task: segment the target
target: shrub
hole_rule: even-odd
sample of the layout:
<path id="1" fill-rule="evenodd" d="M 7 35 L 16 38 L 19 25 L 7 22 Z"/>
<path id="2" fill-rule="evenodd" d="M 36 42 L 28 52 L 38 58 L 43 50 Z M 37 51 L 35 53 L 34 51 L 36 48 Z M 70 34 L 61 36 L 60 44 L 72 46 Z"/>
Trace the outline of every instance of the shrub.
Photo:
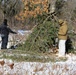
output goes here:
<path id="1" fill-rule="evenodd" d="M 24 49 L 28 51 L 30 50 L 35 51 L 40 51 L 44 52 L 49 50 L 50 46 L 51 48 L 54 42 L 53 38 L 54 40 L 56 36 L 57 37 L 56 33 L 57 35 L 57 24 L 51 20 L 52 21 L 46 21 L 45 23 L 37 25 L 33 30 L 33 31 L 29 36 L 27 40 L 26 40 L 24 45 Z"/>

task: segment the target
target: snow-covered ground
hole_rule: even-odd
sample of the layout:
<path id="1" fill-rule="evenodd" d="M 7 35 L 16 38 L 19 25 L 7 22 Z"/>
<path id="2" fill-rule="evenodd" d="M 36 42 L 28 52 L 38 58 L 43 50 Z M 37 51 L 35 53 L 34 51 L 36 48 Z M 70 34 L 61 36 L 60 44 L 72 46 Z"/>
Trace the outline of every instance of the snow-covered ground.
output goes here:
<path id="1" fill-rule="evenodd" d="M 14 62 L 11 60 L 4 59 L 0 59 L 0 75 L 76 75 L 76 55 L 72 54 L 71 55 L 67 55 L 67 59 L 68 57 L 67 61 L 63 62 L 64 61 L 56 62 L 51 62 L 51 61 L 46 63 L 36 62 L 18 62 L 14 61 Z M 1 61 L 4 61 L 5 63 L 1 65 Z M 12 65 L 13 63 L 15 65 Z M 12 66 L 12 69 L 11 67 Z"/>

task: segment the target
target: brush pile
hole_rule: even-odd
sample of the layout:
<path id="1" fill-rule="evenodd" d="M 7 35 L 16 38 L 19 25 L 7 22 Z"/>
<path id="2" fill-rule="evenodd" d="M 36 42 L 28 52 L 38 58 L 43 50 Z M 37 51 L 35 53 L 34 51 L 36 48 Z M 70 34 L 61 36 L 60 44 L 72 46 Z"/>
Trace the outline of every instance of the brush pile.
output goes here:
<path id="1" fill-rule="evenodd" d="M 26 40 L 25 42 L 24 49 L 28 51 L 28 50 L 31 51 L 29 50 L 36 51 L 40 51 L 45 52 L 49 50 L 50 47 L 51 49 L 53 45 L 56 37 L 57 37 L 57 24 L 53 21 L 47 21 L 45 22 L 46 23 L 40 24 L 36 26 L 35 27 L 32 32 Z"/>

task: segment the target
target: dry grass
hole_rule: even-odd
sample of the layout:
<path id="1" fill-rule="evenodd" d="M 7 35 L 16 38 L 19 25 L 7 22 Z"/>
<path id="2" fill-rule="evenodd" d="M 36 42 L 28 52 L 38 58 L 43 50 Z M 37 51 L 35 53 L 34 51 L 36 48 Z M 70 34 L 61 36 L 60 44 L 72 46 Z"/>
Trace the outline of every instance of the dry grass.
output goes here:
<path id="1" fill-rule="evenodd" d="M 52 61 L 50 62 L 62 61 L 60 60 L 64 61 L 68 58 L 58 58 L 55 53 L 45 53 L 33 52 L 35 51 L 31 52 L 33 51 L 28 51 L 18 50 L 14 49 L 16 50 L 1 50 L 0 54 L 0 58 L 13 59 L 11 60 L 20 61 L 25 61 L 38 62 L 47 62 Z"/>

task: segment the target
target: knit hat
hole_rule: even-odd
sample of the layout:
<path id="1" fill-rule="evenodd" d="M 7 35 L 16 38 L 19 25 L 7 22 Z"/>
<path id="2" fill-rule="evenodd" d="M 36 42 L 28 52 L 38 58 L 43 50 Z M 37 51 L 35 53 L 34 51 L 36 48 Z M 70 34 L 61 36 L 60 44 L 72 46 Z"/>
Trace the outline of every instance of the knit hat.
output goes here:
<path id="1" fill-rule="evenodd" d="M 59 24 L 62 24 L 64 21 L 61 19 L 59 19 Z"/>

